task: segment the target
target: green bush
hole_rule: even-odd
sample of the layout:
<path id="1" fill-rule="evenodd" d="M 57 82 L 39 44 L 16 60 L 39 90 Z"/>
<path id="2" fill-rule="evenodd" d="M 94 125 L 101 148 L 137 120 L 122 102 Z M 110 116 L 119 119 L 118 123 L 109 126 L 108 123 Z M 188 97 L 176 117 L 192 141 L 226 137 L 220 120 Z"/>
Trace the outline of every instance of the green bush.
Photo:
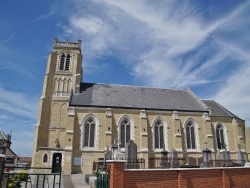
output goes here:
<path id="1" fill-rule="evenodd" d="M 20 180 L 18 176 L 13 176 L 15 177 L 10 178 L 8 182 L 7 188 L 12 188 L 18 185 L 19 183 L 20 185 Z"/>
<path id="2" fill-rule="evenodd" d="M 18 176 L 21 181 L 26 181 L 26 180 L 28 177 L 28 172 L 25 170 L 20 171 L 18 172 Z"/>

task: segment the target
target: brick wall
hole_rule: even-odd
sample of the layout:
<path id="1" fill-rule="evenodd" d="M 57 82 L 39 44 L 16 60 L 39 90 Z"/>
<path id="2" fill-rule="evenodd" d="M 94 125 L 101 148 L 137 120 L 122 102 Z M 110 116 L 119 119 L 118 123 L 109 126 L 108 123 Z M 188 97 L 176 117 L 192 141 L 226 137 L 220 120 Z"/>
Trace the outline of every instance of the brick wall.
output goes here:
<path id="1" fill-rule="evenodd" d="M 153 188 L 151 187 L 160 188 L 170 187 L 173 188 L 202 188 L 206 187 L 221 188 L 228 188 L 232 187 L 249 188 L 250 186 L 250 168 L 221 168 L 199 169 L 161 169 L 136 169 L 124 170 L 124 162 L 109 162 L 110 174 L 110 187 L 112 188 L 116 187 L 123 188 L 121 187 L 130 188 Z"/>
<path id="2" fill-rule="evenodd" d="M 113 188 L 120 188 L 124 187 L 124 162 L 117 161 L 113 161 L 108 164 L 108 167 L 110 171 L 110 186 L 108 187 Z"/>

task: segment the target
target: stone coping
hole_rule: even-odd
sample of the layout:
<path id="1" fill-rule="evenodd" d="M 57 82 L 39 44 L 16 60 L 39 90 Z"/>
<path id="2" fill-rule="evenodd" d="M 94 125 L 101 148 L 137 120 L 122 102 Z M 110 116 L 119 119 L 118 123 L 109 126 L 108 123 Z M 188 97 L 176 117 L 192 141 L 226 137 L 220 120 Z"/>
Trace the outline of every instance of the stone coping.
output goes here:
<path id="1" fill-rule="evenodd" d="M 122 163 L 120 162 L 126 163 L 128 161 L 126 160 L 122 160 L 116 159 L 118 160 L 106 160 L 107 163 L 112 162 L 113 162 Z"/>
<path id="2" fill-rule="evenodd" d="M 177 171 L 181 171 L 196 170 L 217 170 L 222 169 L 220 170 L 225 169 L 241 169 L 250 168 L 250 166 L 246 166 L 248 167 L 218 167 L 202 168 L 164 168 L 166 169 L 160 168 L 144 169 L 124 169 L 124 171 L 173 171 L 173 170 Z"/>

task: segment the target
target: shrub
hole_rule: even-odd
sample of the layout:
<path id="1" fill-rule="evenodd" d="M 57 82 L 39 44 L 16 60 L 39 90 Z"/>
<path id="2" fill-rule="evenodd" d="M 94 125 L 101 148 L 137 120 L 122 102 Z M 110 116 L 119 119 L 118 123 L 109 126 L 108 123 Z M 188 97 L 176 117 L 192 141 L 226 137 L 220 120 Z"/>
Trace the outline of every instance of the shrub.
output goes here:
<path id="1" fill-rule="evenodd" d="M 20 184 L 20 180 L 18 176 L 13 176 L 15 177 L 10 178 L 8 183 L 7 188 L 12 188 L 19 184 Z"/>
<path id="2" fill-rule="evenodd" d="M 28 172 L 26 170 L 22 170 L 18 172 L 18 176 L 21 181 L 26 181 L 26 180 L 28 177 Z"/>

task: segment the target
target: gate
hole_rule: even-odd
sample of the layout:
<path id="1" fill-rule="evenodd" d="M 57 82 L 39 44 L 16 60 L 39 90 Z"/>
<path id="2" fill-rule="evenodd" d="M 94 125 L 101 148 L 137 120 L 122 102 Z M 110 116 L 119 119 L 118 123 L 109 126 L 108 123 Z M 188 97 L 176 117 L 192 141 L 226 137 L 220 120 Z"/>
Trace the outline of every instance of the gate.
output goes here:
<path id="1" fill-rule="evenodd" d="M 96 175 L 97 179 L 96 177 L 97 181 L 96 179 L 96 188 L 109 188 L 109 170 L 105 168 L 101 168 L 101 169 L 99 168 Z"/>
<path id="2" fill-rule="evenodd" d="M 11 188 L 15 187 L 36 188 L 61 188 L 61 169 L 46 168 L 28 167 L 30 168 L 25 167 L 11 166 L 7 166 L 5 165 L 5 161 L 3 161 L 1 166 L 0 179 L 0 188 Z M 51 171 L 55 171 L 58 173 L 51 173 Z"/>
<path id="3" fill-rule="evenodd" d="M 97 174 L 97 188 L 109 188 L 109 174 L 107 173 L 99 173 L 101 174 Z"/>

